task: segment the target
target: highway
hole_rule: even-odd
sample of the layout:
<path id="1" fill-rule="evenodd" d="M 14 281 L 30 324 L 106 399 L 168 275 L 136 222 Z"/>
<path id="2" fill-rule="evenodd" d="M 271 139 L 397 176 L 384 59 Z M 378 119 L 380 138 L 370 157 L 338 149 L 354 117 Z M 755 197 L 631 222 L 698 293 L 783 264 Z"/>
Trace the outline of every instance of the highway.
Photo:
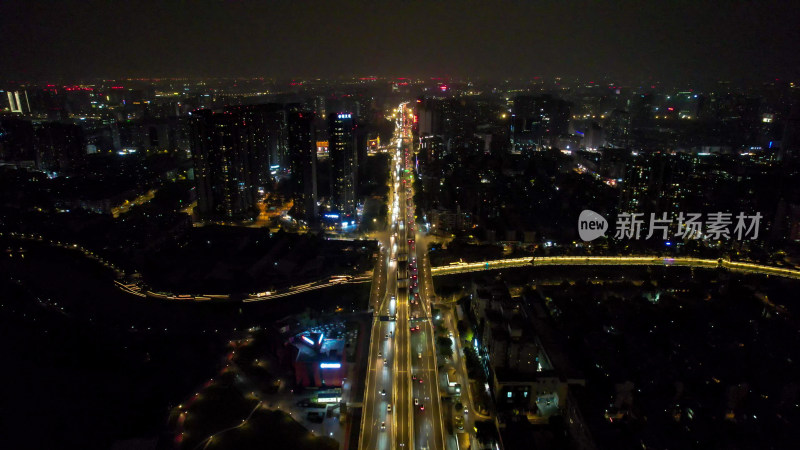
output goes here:
<path id="1" fill-rule="evenodd" d="M 405 286 L 399 287 L 398 278 L 403 279 L 405 275 L 405 264 L 402 260 L 406 250 L 405 240 L 401 239 L 403 226 L 402 219 L 404 194 L 401 190 L 396 168 L 399 164 L 400 144 L 393 161 L 388 210 L 393 212 L 388 233 L 378 233 L 382 248 L 380 264 L 375 270 L 380 276 L 372 282 L 385 283 L 386 288 L 374 290 L 380 298 L 370 300 L 375 312 L 370 340 L 368 370 L 362 416 L 362 427 L 359 448 L 364 450 L 371 449 L 411 448 L 412 436 L 411 426 L 413 413 L 409 372 L 410 358 L 409 341 L 408 306 Z M 398 139 L 402 136 L 402 127 L 397 128 Z"/>
<path id="2" fill-rule="evenodd" d="M 428 295 L 430 286 L 421 281 L 419 270 L 419 263 L 427 258 L 426 244 L 416 245 L 423 237 L 416 225 L 412 170 L 414 166 L 412 145 L 409 143 L 403 146 L 405 193 L 407 239 L 405 243 L 409 251 L 409 298 L 413 329 L 410 342 L 411 349 L 412 393 L 419 405 L 415 410 L 414 425 L 415 449 L 445 449 L 444 431 L 439 378 L 434 329 L 431 314 L 431 304 L 435 299 L 434 295 Z M 413 117 L 413 112 L 409 112 L 403 116 Z"/>
<path id="3" fill-rule="evenodd" d="M 445 446 L 433 329 L 430 317 L 430 301 L 425 288 L 420 289 L 417 282 L 417 267 L 418 253 L 425 251 L 417 248 L 412 185 L 410 171 L 413 156 L 408 111 L 403 103 L 399 108 L 402 116 L 397 125 L 396 138 L 397 146 L 391 166 L 392 175 L 388 209 L 391 213 L 390 227 L 387 239 L 380 235 L 381 247 L 388 249 L 385 255 L 381 252 L 381 262 L 386 269 L 376 268 L 376 272 L 383 272 L 386 276 L 386 288 L 376 311 L 370 343 L 367 383 L 365 391 L 360 449 L 405 449 L 444 450 Z"/>
<path id="4" fill-rule="evenodd" d="M 368 368 L 362 413 L 362 432 L 360 440 L 360 448 L 367 449 L 388 449 L 393 448 L 391 443 L 395 428 L 393 419 L 394 415 L 388 411 L 388 405 L 392 402 L 394 381 L 391 363 L 396 359 L 391 338 L 386 339 L 386 335 L 392 335 L 396 332 L 394 322 L 380 320 L 380 315 L 389 315 L 389 301 L 383 301 L 380 310 L 374 318 L 370 339 Z"/>
<path id="5" fill-rule="evenodd" d="M 402 156 L 407 144 L 405 137 L 406 130 L 404 120 L 398 123 L 398 145 L 391 169 L 393 174 L 392 181 L 394 195 L 393 202 L 392 225 L 398 252 L 395 268 L 396 279 L 398 283 L 397 308 L 396 321 L 397 331 L 394 342 L 396 357 L 395 363 L 393 367 L 395 379 L 393 394 L 396 406 L 395 417 L 396 433 L 394 437 L 395 449 L 414 448 L 413 444 L 414 440 L 413 418 L 416 406 L 412 404 L 411 385 L 411 366 L 409 308 L 408 296 L 407 271 L 408 258 L 407 231 L 405 226 L 406 206 L 406 182 L 402 178 L 404 167 Z M 400 105 L 401 112 L 405 106 Z"/>

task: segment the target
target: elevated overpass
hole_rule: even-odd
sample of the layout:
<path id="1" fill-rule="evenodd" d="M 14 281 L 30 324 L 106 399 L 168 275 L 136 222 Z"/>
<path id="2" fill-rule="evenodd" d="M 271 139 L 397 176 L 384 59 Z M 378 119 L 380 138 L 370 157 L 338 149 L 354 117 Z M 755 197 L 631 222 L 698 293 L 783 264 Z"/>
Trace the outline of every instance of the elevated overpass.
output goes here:
<path id="1" fill-rule="evenodd" d="M 548 257 L 536 257 L 512 258 L 470 263 L 458 263 L 445 266 L 431 267 L 431 276 L 437 276 L 508 268 L 546 266 L 677 266 L 712 269 L 721 268 L 734 272 L 749 273 L 778 276 L 787 278 L 800 279 L 800 270 L 743 262 L 738 262 L 722 259 L 708 259 L 688 257 L 631 256 L 552 256 Z"/>

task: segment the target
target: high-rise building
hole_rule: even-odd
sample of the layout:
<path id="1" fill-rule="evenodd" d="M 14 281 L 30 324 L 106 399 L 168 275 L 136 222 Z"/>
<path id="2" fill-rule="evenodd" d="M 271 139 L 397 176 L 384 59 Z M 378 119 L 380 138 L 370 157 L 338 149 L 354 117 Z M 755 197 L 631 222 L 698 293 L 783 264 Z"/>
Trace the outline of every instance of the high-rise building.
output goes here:
<path id="1" fill-rule="evenodd" d="M 317 158 L 315 116 L 312 112 L 291 111 L 288 115 L 288 142 L 292 189 L 294 196 L 294 208 L 308 223 L 316 221 L 318 215 L 317 196 Z"/>
<path id="2" fill-rule="evenodd" d="M 551 143 L 552 139 L 567 133 L 570 120 L 570 102 L 547 95 L 534 96 L 520 95 L 514 99 L 512 114 L 511 129 L 512 141 L 516 150 L 537 148 Z"/>
<path id="3" fill-rule="evenodd" d="M 348 215 L 355 215 L 357 204 L 358 166 L 358 155 L 356 129 L 356 124 L 352 113 L 346 112 L 329 114 L 329 150 L 331 162 L 331 206 L 341 214 Z"/>
<path id="4" fill-rule="evenodd" d="M 46 122 L 38 125 L 36 130 L 37 166 L 45 171 L 58 173 L 68 171 L 74 171 L 85 163 L 86 153 L 86 139 L 82 128 L 75 124 L 55 122 Z"/>
<path id="5" fill-rule="evenodd" d="M 81 168 L 86 161 L 87 147 L 87 141 L 83 128 L 77 124 L 57 122 L 33 122 L 29 120 L 20 118 L 9 118 L 0 120 L 0 160 L 14 163 L 52 173 L 74 172 Z"/>
<path id="6" fill-rule="evenodd" d="M 27 161 L 32 165 L 36 159 L 35 150 L 35 131 L 31 121 L 21 118 L 10 117 L 0 119 L 0 160 L 7 162 L 18 162 Z"/>
<path id="7" fill-rule="evenodd" d="M 611 113 L 606 121 L 606 130 L 609 142 L 613 145 L 620 147 L 630 147 L 631 118 L 629 112 L 619 109 L 614 109 Z"/>
<path id="8" fill-rule="evenodd" d="M 698 173 L 697 168 L 700 160 L 697 156 L 685 153 L 668 154 L 658 152 L 650 154 L 641 154 L 629 160 L 625 170 L 622 192 L 620 198 L 620 210 L 625 212 L 662 213 L 676 214 L 682 211 L 688 211 L 697 212 L 699 205 L 696 199 L 703 189 L 701 184 L 708 176 L 697 179 L 691 175 Z"/>
<path id="9" fill-rule="evenodd" d="M 287 123 L 287 114 L 283 105 L 275 103 L 266 104 L 241 106 L 229 108 L 230 111 L 240 115 L 243 120 L 243 125 L 247 128 L 248 138 L 250 142 L 250 156 L 252 164 L 252 170 L 255 174 L 257 187 L 265 188 L 271 184 L 275 176 L 289 169 L 288 152 Z"/>
<path id="10" fill-rule="evenodd" d="M 191 146 L 198 197 L 198 211 L 201 216 L 211 219 L 226 220 L 239 220 L 253 218 L 257 215 L 256 196 L 256 174 L 252 169 L 251 150 L 253 143 L 250 130 L 247 126 L 247 118 L 234 112 L 214 113 L 209 110 L 199 110 L 192 113 L 189 124 Z"/>
<path id="11" fill-rule="evenodd" d="M 653 93 L 648 93 L 644 94 L 640 94 L 634 103 L 631 112 L 631 124 L 632 128 L 642 128 L 650 126 L 652 122 L 655 109 L 655 97 Z"/>

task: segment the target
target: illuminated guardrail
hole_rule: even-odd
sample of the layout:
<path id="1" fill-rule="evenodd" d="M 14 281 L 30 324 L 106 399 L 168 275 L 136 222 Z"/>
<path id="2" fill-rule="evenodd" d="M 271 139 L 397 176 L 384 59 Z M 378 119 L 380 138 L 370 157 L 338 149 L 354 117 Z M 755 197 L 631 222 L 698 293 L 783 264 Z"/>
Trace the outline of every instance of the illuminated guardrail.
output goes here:
<path id="1" fill-rule="evenodd" d="M 678 266 L 702 268 L 722 268 L 730 271 L 779 276 L 789 278 L 800 279 L 800 270 L 750 263 L 716 259 L 709 259 L 686 257 L 621 256 L 555 256 L 551 257 L 523 258 L 514 258 L 472 263 L 461 263 L 445 266 L 431 267 L 431 275 L 436 276 L 506 268 L 534 266 L 583 265 L 587 266 L 596 265 L 669 266 Z"/>

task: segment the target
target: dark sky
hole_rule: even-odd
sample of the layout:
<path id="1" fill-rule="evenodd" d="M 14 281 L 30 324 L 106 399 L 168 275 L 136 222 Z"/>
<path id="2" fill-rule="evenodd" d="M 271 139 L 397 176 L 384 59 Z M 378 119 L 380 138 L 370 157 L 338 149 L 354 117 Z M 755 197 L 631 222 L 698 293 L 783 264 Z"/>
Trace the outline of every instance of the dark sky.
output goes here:
<path id="1" fill-rule="evenodd" d="M 354 75 L 483 77 L 504 78 L 562 75 L 601 79 L 605 75 L 623 80 L 655 79 L 665 81 L 689 80 L 798 78 L 800 71 L 800 2 L 748 1 L 681 1 L 511 2 L 503 1 L 463 2 L 443 1 L 415 2 L 396 0 L 389 2 L 312 1 L 149 1 L 1 0 L 0 5 L 0 78 L 18 80 L 68 80 L 100 77 L 237 76 L 293 77 Z"/>

